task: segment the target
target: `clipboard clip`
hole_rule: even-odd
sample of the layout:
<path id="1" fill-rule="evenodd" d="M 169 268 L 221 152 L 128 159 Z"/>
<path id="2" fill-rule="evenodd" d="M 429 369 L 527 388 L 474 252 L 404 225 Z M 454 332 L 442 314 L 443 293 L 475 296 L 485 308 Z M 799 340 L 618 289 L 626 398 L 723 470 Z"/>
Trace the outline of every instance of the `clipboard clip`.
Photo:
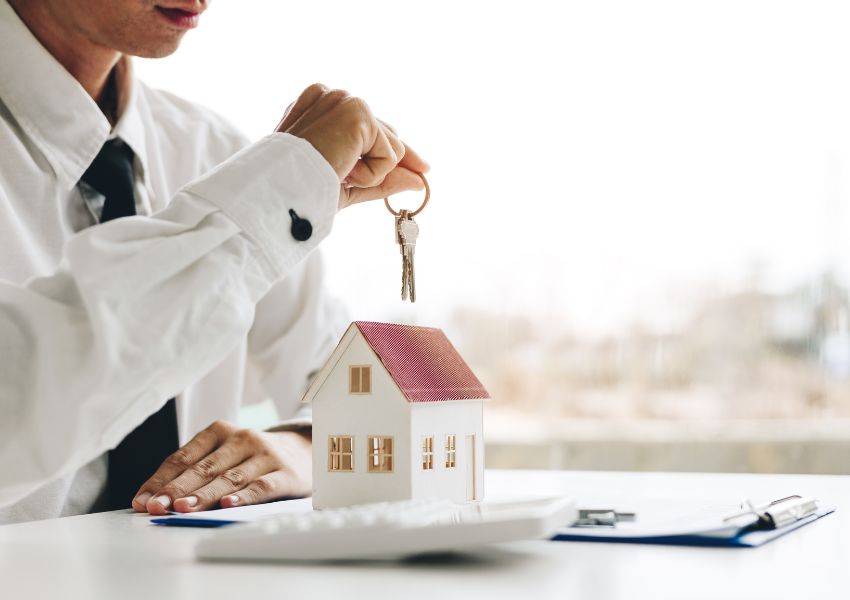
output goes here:
<path id="1" fill-rule="evenodd" d="M 631 512 L 618 512 L 613 509 L 580 509 L 578 518 L 572 527 L 615 527 L 618 522 L 632 522 L 636 520 L 636 514 Z"/>
<path id="2" fill-rule="evenodd" d="M 812 497 L 805 497 L 798 495 L 792 495 L 758 507 L 753 504 L 748 498 L 742 502 L 741 508 L 745 510 L 725 518 L 724 522 L 739 520 L 749 516 L 755 520 L 750 525 L 764 529 L 777 529 L 800 520 L 816 512 L 817 508 L 817 500 Z"/>

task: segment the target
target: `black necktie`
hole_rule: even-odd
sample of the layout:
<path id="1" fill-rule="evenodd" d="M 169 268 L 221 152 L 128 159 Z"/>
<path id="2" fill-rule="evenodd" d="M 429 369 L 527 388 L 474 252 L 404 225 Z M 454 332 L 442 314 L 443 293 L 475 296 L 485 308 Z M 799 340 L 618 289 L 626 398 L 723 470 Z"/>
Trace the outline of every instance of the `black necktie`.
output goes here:
<path id="1" fill-rule="evenodd" d="M 148 417 L 143 423 L 125 437 L 119 445 L 109 452 L 107 484 L 104 496 L 99 500 L 96 509 L 101 510 L 112 510 L 130 507 L 134 495 L 143 482 L 155 472 L 165 458 L 178 448 L 178 438 L 175 399 L 171 399 L 157 412 Z M 82 177 L 83 181 L 103 195 L 105 199 L 100 219 L 101 223 L 117 218 L 135 215 L 133 151 L 118 138 L 106 142 L 94 161 Z"/>

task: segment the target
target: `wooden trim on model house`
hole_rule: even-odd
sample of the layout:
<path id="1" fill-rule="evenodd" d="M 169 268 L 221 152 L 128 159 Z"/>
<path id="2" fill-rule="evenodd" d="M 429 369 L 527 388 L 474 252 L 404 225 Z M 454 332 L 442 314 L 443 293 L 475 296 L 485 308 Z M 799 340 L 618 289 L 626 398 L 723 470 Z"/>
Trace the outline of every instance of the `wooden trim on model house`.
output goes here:
<path id="1" fill-rule="evenodd" d="M 353 436 L 337 435 L 328 435 L 328 471 L 333 472 L 354 472 L 354 440 Z"/>
<path id="2" fill-rule="evenodd" d="M 457 465 L 456 434 L 451 434 L 446 436 L 446 442 L 445 446 L 446 454 L 445 469 L 454 469 Z"/>
<path id="3" fill-rule="evenodd" d="M 357 395 L 364 394 L 371 394 L 372 383 L 371 370 L 371 365 L 349 365 L 349 393 Z"/>
<path id="4" fill-rule="evenodd" d="M 368 472 L 377 473 L 392 473 L 394 470 L 393 458 L 394 448 L 394 438 L 391 436 L 368 436 L 367 441 L 367 458 Z"/>
<path id="5" fill-rule="evenodd" d="M 427 436 L 423 438 L 422 451 L 422 470 L 434 470 L 434 455 L 433 446 L 434 436 Z"/>

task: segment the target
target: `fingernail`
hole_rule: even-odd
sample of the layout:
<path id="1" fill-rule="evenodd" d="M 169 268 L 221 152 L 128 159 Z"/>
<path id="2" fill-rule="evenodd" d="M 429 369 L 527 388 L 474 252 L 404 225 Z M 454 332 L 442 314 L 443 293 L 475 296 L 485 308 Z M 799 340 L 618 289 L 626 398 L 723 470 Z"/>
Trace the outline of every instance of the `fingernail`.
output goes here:
<path id="1" fill-rule="evenodd" d="M 190 497 L 185 497 L 180 500 L 182 500 L 190 507 L 195 507 L 198 503 L 198 498 L 195 496 L 188 496 Z"/>
<path id="2" fill-rule="evenodd" d="M 147 504 L 151 497 L 151 493 L 145 492 L 135 497 L 134 502 L 139 504 L 143 506 Z"/>
<path id="3" fill-rule="evenodd" d="M 171 505 L 171 500 L 169 496 L 165 495 L 161 495 L 154 498 L 154 501 L 160 504 L 166 509 Z"/>
<path id="4" fill-rule="evenodd" d="M 231 495 L 230 494 L 229 499 L 232 504 L 238 504 L 240 500 L 238 496 L 234 495 Z"/>

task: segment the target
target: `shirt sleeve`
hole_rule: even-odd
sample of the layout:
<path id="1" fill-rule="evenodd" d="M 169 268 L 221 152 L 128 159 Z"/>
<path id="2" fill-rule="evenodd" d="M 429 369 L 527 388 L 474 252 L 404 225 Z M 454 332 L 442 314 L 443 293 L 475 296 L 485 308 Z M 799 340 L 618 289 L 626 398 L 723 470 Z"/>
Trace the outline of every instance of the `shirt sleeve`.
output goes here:
<path id="1" fill-rule="evenodd" d="M 276 282 L 291 273 L 330 231 L 338 205 L 339 181 L 331 167 L 308 142 L 286 134 L 274 134 L 248 147 L 180 191 L 166 209 L 150 217 L 128 217 L 90 228 L 70 239 L 55 273 L 20 285 L 0 282 L 0 506 L 14 503 L 46 482 L 77 468 L 118 444 L 123 437 L 170 398 L 215 366 L 249 332 L 256 304 Z M 312 224 L 312 236 L 299 242 L 290 233 L 292 211 Z"/>
<path id="2" fill-rule="evenodd" d="M 300 404 L 302 397 L 314 375 L 322 368 L 349 324 L 348 313 L 343 304 L 327 289 L 324 264 L 319 252 L 312 255 L 284 280 L 277 282 L 257 306 L 255 321 L 248 335 L 248 375 L 251 379 L 250 389 L 258 390 L 259 397 L 247 399 L 253 401 L 271 398 L 282 421 L 269 431 L 307 428 L 312 423 L 310 406 Z"/>

